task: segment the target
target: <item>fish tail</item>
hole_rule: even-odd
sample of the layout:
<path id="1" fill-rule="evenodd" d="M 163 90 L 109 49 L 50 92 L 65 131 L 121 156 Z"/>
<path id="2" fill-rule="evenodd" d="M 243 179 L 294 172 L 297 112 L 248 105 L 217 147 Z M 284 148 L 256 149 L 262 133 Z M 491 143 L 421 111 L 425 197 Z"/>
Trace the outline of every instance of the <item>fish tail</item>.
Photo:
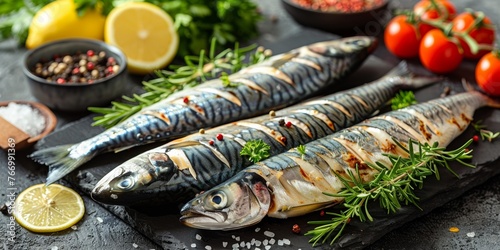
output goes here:
<path id="1" fill-rule="evenodd" d="M 406 61 L 401 61 L 396 67 L 386 74 L 385 78 L 393 78 L 400 83 L 401 87 L 407 89 L 417 89 L 433 83 L 439 82 L 445 79 L 443 77 L 435 76 L 430 76 L 418 75 L 411 71 Z"/>
<path id="2" fill-rule="evenodd" d="M 462 84 L 464 88 L 467 92 L 475 92 L 479 93 L 484 97 L 486 101 L 486 105 L 493 108 L 500 108 L 500 98 L 498 97 L 493 97 L 481 92 L 477 91 L 473 86 L 473 85 L 468 82 L 464 79 L 462 79 Z"/>
<path id="3" fill-rule="evenodd" d="M 81 155 L 78 157 L 71 157 L 70 154 L 73 144 L 66 144 L 68 145 L 63 145 L 40 150 L 33 152 L 29 157 L 35 161 L 41 164 L 47 165 L 49 168 L 48 176 L 46 180 L 46 185 L 49 185 L 57 181 L 95 156 L 95 153 L 90 153 L 86 155 Z"/>

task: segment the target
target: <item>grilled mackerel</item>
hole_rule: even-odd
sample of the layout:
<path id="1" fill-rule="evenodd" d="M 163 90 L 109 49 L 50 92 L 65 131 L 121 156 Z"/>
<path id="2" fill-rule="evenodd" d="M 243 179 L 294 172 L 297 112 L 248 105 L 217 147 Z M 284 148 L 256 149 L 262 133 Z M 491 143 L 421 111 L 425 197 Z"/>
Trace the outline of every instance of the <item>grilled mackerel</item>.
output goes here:
<path id="1" fill-rule="evenodd" d="M 466 129 L 472 119 L 476 109 L 489 105 L 500 109 L 500 103 L 489 98 L 478 92 L 468 92 L 430 101 L 369 119 L 359 124 L 310 143 L 306 144 L 306 154 L 302 155 L 295 149 L 270 158 L 247 168 L 225 182 L 191 200 L 181 210 L 182 215 L 181 220 L 186 225 L 197 228 L 216 230 L 228 230 L 246 227 L 259 222 L 266 216 L 281 218 L 297 216 L 340 203 L 342 198 L 324 195 L 323 192 L 337 193 L 345 187 L 333 171 L 345 176 L 348 171 L 354 171 L 358 165 L 361 180 L 367 182 L 373 179 L 376 170 L 368 167 L 366 163 L 380 162 L 387 166 L 392 166 L 385 153 L 398 154 L 406 157 L 407 153 L 396 145 L 393 138 L 406 147 L 410 138 L 419 142 L 432 144 L 436 142 L 441 146 L 446 146 Z"/>
<path id="2" fill-rule="evenodd" d="M 376 46 L 376 40 L 370 37 L 358 36 L 323 42 L 301 47 L 286 53 L 274 56 L 262 63 L 249 67 L 231 75 L 229 79 L 236 87 L 224 86 L 222 80 L 216 79 L 186 90 L 180 91 L 164 100 L 145 109 L 123 122 L 89 139 L 73 145 L 65 145 L 39 150 L 30 155 L 33 160 L 49 166 L 47 184 L 53 183 L 91 159 L 98 154 L 161 140 L 172 139 L 198 130 L 265 113 L 272 109 L 287 106 L 309 97 L 330 86 L 360 66 Z"/>
<path id="3" fill-rule="evenodd" d="M 192 198 L 198 193 L 221 183 L 252 163 L 246 157 L 241 157 L 239 153 L 248 141 L 259 139 L 270 145 L 270 155 L 276 155 L 289 149 L 333 133 L 338 130 L 351 126 L 367 118 L 386 103 L 398 90 L 418 88 L 440 79 L 435 77 L 416 76 L 410 73 L 406 64 L 403 62 L 380 79 L 365 85 L 276 111 L 274 115 L 265 115 L 224 125 L 199 133 L 187 136 L 141 154 L 118 166 L 101 179 L 91 193 L 93 199 L 103 203 L 119 205 L 170 205 L 176 207 Z"/>

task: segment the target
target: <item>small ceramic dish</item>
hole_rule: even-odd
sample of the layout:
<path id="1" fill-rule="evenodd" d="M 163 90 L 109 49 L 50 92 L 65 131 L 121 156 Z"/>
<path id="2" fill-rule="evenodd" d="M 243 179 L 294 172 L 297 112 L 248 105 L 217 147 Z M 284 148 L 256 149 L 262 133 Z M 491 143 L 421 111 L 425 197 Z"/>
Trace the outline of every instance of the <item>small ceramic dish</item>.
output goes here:
<path id="1" fill-rule="evenodd" d="M 28 80 L 31 93 L 41 102 L 53 109 L 64 111 L 74 111 L 79 112 L 86 111 L 89 106 L 101 106 L 109 104 L 113 100 L 121 96 L 126 90 L 126 79 L 127 75 L 126 58 L 122 51 L 116 47 L 99 40 L 81 39 L 65 39 L 48 43 L 27 52 L 24 57 L 23 62 L 23 71 Z M 92 83 L 76 83 L 67 82 L 63 84 L 48 80 L 34 73 L 38 63 L 51 60 L 55 57 L 62 57 L 65 55 L 75 55 L 79 53 L 85 53 L 90 50 L 95 51 L 95 53 L 104 52 L 107 57 L 113 57 L 116 62 L 119 66 L 118 70 L 109 76 L 93 80 Z"/>
<path id="2" fill-rule="evenodd" d="M 0 145 L 4 150 L 8 150 L 10 148 L 17 150 L 25 149 L 33 145 L 41 139 L 43 138 L 54 130 L 57 124 L 57 119 L 54 113 L 46 106 L 42 104 L 37 102 L 25 101 L 5 101 L 0 103 L 0 107 L 4 107 L 8 106 L 12 102 L 24 105 L 28 105 L 32 108 L 36 110 L 44 117 L 45 121 L 45 126 L 43 130 L 38 135 L 30 137 L 30 136 L 6 120 L 0 116 L 0 129 L 2 132 L 0 136 Z"/>
<path id="3" fill-rule="evenodd" d="M 372 8 L 366 10 L 349 12 L 331 11 L 324 11 L 306 7 L 299 4 L 294 0 L 281 0 L 284 8 L 296 22 L 304 26 L 310 27 L 340 35 L 351 35 L 365 31 L 365 26 L 371 22 L 375 22 L 381 25 L 385 16 L 384 12 L 388 11 L 389 0 L 382 0 L 382 3 L 377 5 Z"/>

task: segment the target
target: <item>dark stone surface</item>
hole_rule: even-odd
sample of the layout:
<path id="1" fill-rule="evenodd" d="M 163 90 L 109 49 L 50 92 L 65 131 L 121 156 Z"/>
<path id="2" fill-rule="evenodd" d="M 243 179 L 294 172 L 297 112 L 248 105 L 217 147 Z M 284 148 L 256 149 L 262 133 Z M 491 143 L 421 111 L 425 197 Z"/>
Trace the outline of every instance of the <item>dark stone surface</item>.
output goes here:
<path id="1" fill-rule="evenodd" d="M 480 165 L 476 170 L 457 168 L 463 176 L 459 179 L 445 175 L 440 183 L 431 179 L 419 193 L 424 197 L 428 190 L 434 194 L 422 201 L 423 212 L 418 211 L 413 207 L 405 207 L 400 214 L 388 217 L 382 212 L 373 212 L 377 220 L 371 224 L 353 224 L 352 234 L 364 228 L 366 233 L 354 239 L 366 241 L 363 245 L 352 239 L 345 244 L 355 243 L 349 247 L 376 249 L 497 249 L 500 244 L 500 181 L 498 155 L 500 151 L 500 140 L 491 145 L 483 144 L 475 145 L 477 154 L 475 159 Z M 262 234 L 266 230 L 274 231 L 276 240 L 288 237 L 293 244 L 286 249 L 308 249 L 307 237 L 291 234 L 291 225 L 320 218 L 315 214 L 287 220 L 267 219 L 260 225 L 233 232 L 213 232 L 190 229 L 179 224 L 176 215 L 150 217 L 133 209 L 114 206 L 102 206 L 88 198 L 85 192 L 101 173 L 93 170 L 97 166 L 106 170 L 118 162 L 113 155 L 107 154 L 98 157 L 71 176 L 71 182 L 61 181 L 64 185 L 72 186 L 82 192 L 86 206 L 86 216 L 77 224 L 78 228 L 52 234 L 34 234 L 15 224 L 15 245 L 7 240 L 10 216 L 0 215 L 0 238 L 4 249 L 50 249 L 54 247 L 61 249 L 118 249 L 191 249 L 194 242 L 197 249 L 205 249 L 206 244 L 221 250 L 223 241 L 228 242 L 227 250 L 237 241 L 232 236 L 240 236 L 240 241 L 261 240 L 267 238 Z M 266 19 L 260 26 L 262 35 L 255 41 L 263 45 L 274 48 L 277 53 L 318 39 L 332 37 L 325 34 L 307 30 L 293 22 L 281 8 L 279 1 L 257 0 Z M 35 100 L 28 90 L 27 83 L 21 71 L 21 58 L 25 50 L 9 43 L 0 45 L 0 100 Z M 7 184 L 6 153 L 0 153 L 1 172 L 0 177 L 0 204 L 8 203 L 10 191 L 20 192 L 29 186 L 43 182 L 46 176 L 47 168 L 35 164 L 26 158 L 27 152 L 17 151 L 15 181 L 13 186 Z M 54 144 L 67 140 L 80 140 L 97 132 L 97 128 L 81 129 L 87 127 L 91 118 L 79 119 L 88 114 L 57 113 L 59 120 L 57 131 L 43 143 Z M 358 73 L 350 77 L 351 81 L 360 83 L 369 78 L 373 80 L 385 72 L 374 72 L 379 67 L 386 68 L 397 63 L 398 59 L 389 54 L 381 45 L 375 55 Z M 460 12 L 466 7 L 484 11 L 496 24 L 500 24 L 500 6 L 494 1 L 453 0 Z M 460 76 L 472 80 L 473 62 L 465 62 L 459 70 L 449 76 L 452 80 L 444 85 L 456 86 Z M 500 111 L 484 109 L 478 112 L 477 117 L 486 118 L 488 125 L 500 132 Z M 373 23 L 362 32 L 380 37 L 382 25 Z M 404 0 L 390 3 L 396 7 L 408 7 L 417 1 Z M 435 95 L 436 90 L 420 91 L 418 97 L 424 100 Z M 470 129 L 452 145 L 463 142 L 473 134 Z M 130 84 L 138 87 L 142 78 L 130 77 Z M 122 154 L 117 159 L 135 155 L 139 149 Z M 451 225 L 461 229 L 459 233 L 449 233 Z M 409 64 L 419 65 L 417 59 Z M 196 240 L 197 233 L 203 240 Z M 255 233 L 255 228 L 260 228 L 259 232 Z M 328 245 L 320 249 L 330 249 Z M 276 243 L 272 249 L 278 249 Z M 346 240 L 351 236 L 346 234 Z M 7 190 L 12 187 L 16 190 Z"/>

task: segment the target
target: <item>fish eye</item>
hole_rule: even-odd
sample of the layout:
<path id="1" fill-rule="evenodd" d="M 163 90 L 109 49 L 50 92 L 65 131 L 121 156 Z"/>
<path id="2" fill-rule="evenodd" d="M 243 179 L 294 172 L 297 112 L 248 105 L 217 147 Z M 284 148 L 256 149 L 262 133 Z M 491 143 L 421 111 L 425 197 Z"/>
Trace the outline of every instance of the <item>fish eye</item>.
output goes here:
<path id="1" fill-rule="evenodd" d="M 220 209 L 225 207 L 227 204 L 227 198 L 225 193 L 218 191 L 220 192 L 216 192 L 208 197 L 211 205 L 216 209 Z"/>
<path id="2" fill-rule="evenodd" d="M 134 185 L 134 180 L 130 177 L 128 177 L 118 183 L 118 188 L 125 190 L 127 190 L 133 187 Z"/>

